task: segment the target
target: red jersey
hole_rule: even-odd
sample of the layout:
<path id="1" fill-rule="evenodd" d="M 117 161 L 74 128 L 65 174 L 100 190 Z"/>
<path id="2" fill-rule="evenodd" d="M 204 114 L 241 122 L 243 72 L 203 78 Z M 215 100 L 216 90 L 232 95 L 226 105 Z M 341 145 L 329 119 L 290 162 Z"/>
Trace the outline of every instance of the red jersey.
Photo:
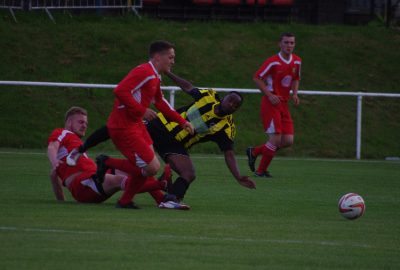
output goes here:
<path id="1" fill-rule="evenodd" d="M 61 179 L 63 181 L 71 175 L 79 171 L 84 172 L 93 172 L 93 175 L 96 171 L 96 165 L 85 153 L 79 158 L 76 166 L 68 166 L 66 162 L 66 158 L 70 152 L 74 149 L 79 147 L 82 143 L 81 139 L 74 133 L 68 130 L 61 128 L 57 128 L 51 133 L 48 139 L 48 144 L 57 140 L 60 144 L 57 155 L 58 159 L 64 162 L 57 167 L 57 174 Z"/>
<path id="2" fill-rule="evenodd" d="M 146 109 L 153 103 L 157 109 L 163 113 L 167 118 L 180 124 L 184 124 L 186 122 L 169 104 L 165 99 L 161 91 L 160 84 L 161 78 L 157 71 L 151 62 L 140 65 L 131 70 L 127 76 L 122 80 L 114 90 L 115 98 L 113 109 L 108 119 L 107 126 L 109 128 L 124 128 L 133 123 L 141 122 Z"/>
<path id="3" fill-rule="evenodd" d="M 287 101 L 290 96 L 290 92 L 293 80 L 300 80 L 301 66 L 301 58 L 295 54 L 291 54 L 290 59 L 286 61 L 279 53 L 271 57 L 266 60 L 255 74 L 254 77 L 263 80 L 266 84 L 269 91 L 278 96 L 279 96 L 282 101 Z"/>

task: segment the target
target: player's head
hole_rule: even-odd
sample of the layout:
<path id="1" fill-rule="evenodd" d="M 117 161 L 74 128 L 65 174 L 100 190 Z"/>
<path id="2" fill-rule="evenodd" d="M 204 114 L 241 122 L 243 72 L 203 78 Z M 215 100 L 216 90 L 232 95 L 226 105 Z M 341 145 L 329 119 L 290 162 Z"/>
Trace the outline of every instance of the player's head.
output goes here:
<path id="1" fill-rule="evenodd" d="M 285 32 L 280 35 L 279 45 L 281 52 L 282 53 L 286 55 L 290 55 L 293 51 L 295 47 L 295 36 L 293 33 Z"/>
<path id="2" fill-rule="evenodd" d="M 175 58 L 175 47 L 172 43 L 165 41 L 156 41 L 152 43 L 151 42 L 149 49 L 149 56 L 151 61 L 157 70 L 159 72 L 163 72 L 170 71 L 173 64 L 174 64 Z"/>
<path id="3" fill-rule="evenodd" d="M 88 123 L 87 115 L 87 111 L 83 108 L 74 106 L 75 107 L 72 107 L 66 112 L 65 117 L 65 129 L 66 129 L 73 132 L 79 136 L 79 137 L 83 137 L 85 135 Z"/>
<path id="4" fill-rule="evenodd" d="M 235 91 L 231 91 L 226 96 L 225 95 L 221 101 L 220 105 L 222 113 L 223 114 L 225 115 L 232 114 L 239 109 L 243 102 L 243 97 L 239 92 Z"/>

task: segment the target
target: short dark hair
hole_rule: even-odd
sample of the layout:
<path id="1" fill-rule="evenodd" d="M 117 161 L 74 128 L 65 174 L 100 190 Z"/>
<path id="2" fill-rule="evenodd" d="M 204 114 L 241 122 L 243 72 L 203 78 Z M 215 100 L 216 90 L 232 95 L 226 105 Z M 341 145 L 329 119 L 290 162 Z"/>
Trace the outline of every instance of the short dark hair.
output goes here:
<path id="1" fill-rule="evenodd" d="M 285 37 L 295 37 L 295 35 L 293 33 L 289 32 L 285 32 L 281 34 L 280 37 L 279 41 L 283 41 L 281 40 Z"/>
<path id="2" fill-rule="evenodd" d="M 74 106 L 69 109 L 68 110 L 65 115 L 65 121 L 67 121 L 69 117 L 73 116 L 74 115 L 79 114 L 87 116 L 87 111 L 83 108 L 75 106 Z"/>
<path id="3" fill-rule="evenodd" d="M 167 41 L 159 40 L 160 41 L 155 41 L 150 44 L 149 49 L 149 56 L 151 59 L 154 55 L 154 54 L 163 52 L 168 50 L 172 48 L 173 49 L 175 49 L 175 46 L 171 43 Z"/>
<path id="4" fill-rule="evenodd" d="M 237 91 L 231 91 L 227 94 L 235 94 L 240 97 L 241 101 L 240 104 L 242 104 L 244 100 L 244 99 L 243 95 L 239 94 L 241 93 Z"/>

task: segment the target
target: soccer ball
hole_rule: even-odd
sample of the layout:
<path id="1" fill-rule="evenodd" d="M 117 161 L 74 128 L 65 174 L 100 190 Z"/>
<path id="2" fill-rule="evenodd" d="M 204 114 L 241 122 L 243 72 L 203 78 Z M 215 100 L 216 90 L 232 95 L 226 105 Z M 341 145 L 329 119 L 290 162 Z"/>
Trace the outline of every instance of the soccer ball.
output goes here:
<path id="1" fill-rule="evenodd" d="M 339 201 L 338 204 L 339 211 L 343 217 L 352 220 L 356 219 L 360 217 L 364 214 L 365 210 L 365 203 L 362 197 L 359 195 L 355 193 L 349 193 L 342 196 Z"/>

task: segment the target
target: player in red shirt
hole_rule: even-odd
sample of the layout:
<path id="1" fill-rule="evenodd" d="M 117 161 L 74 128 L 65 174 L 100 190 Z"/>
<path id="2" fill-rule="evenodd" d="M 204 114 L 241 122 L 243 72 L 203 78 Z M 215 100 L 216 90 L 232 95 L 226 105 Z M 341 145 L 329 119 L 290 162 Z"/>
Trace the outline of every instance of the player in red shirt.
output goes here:
<path id="1" fill-rule="evenodd" d="M 297 94 L 300 80 L 301 62 L 301 58 L 293 53 L 295 46 L 295 36 L 291 33 L 283 33 L 280 37 L 279 45 L 280 47 L 280 52 L 266 60 L 255 74 L 253 79 L 263 95 L 261 102 L 261 117 L 265 133 L 270 137 L 266 143 L 255 147 L 249 147 L 246 152 L 250 169 L 255 172 L 255 175 L 261 177 L 271 177 L 268 171 L 268 167 L 278 149 L 288 147 L 292 145 L 294 140 L 294 131 L 293 122 L 288 107 L 288 101 L 290 98 L 290 90 L 293 90 L 292 99 L 295 106 L 299 105 L 300 100 Z M 259 155 L 263 155 L 256 171 L 255 164 L 256 159 Z"/>
<path id="2" fill-rule="evenodd" d="M 146 176 L 152 176 L 156 174 L 160 167 L 160 163 L 154 153 L 151 138 L 146 129 L 142 119 L 151 120 L 157 117 L 156 112 L 149 108 L 151 103 L 170 120 L 176 122 L 183 128 L 187 130 L 192 134 L 194 130 L 192 125 L 178 114 L 169 104 L 164 98 L 160 88 L 161 73 L 169 71 L 174 63 L 175 55 L 174 47 L 171 43 L 164 41 L 156 41 L 151 44 L 149 50 L 150 61 L 140 65 L 131 70 L 127 76 L 122 80 L 114 90 L 115 98 L 113 109 L 107 121 L 107 127 L 111 138 L 114 144 L 118 149 L 129 161 L 132 165 L 133 170 L 126 172 L 132 175 L 134 180 L 127 183 L 127 187 L 117 204 L 118 208 L 136 208 L 133 202 L 134 196 L 146 180 Z"/>
<path id="3" fill-rule="evenodd" d="M 79 107 L 72 107 L 67 111 L 65 119 L 65 127 L 54 129 L 48 139 L 48 147 L 47 154 L 52 167 L 50 177 L 54 193 L 57 200 L 64 202 L 65 198 L 62 187 L 63 186 L 67 187 L 76 201 L 84 203 L 98 203 L 103 202 L 119 190 L 124 190 L 131 177 L 121 172 L 117 175 L 113 174 L 106 174 L 103 183 L 98 183 L 96 172 L 97 168 L 95 163 L 84 152 L 79 158 L 75 166 L 68 166 L 66 162 L 67 155 L 74 149 L 78 147 L 82 144 L 81 138 L 85 135 L 88 123 L 86 110 Z M 148 179 L 139 192 L 149 192 L 159 205 L 164 199 L 164 193 L 160 190 L 166 187 L 167 183 L 164 181 L 157 181 L 154 179 Z M 164 208 L 181 209 L 186 210 L 189 208 L 184 205 L 174 204 Z"/>

